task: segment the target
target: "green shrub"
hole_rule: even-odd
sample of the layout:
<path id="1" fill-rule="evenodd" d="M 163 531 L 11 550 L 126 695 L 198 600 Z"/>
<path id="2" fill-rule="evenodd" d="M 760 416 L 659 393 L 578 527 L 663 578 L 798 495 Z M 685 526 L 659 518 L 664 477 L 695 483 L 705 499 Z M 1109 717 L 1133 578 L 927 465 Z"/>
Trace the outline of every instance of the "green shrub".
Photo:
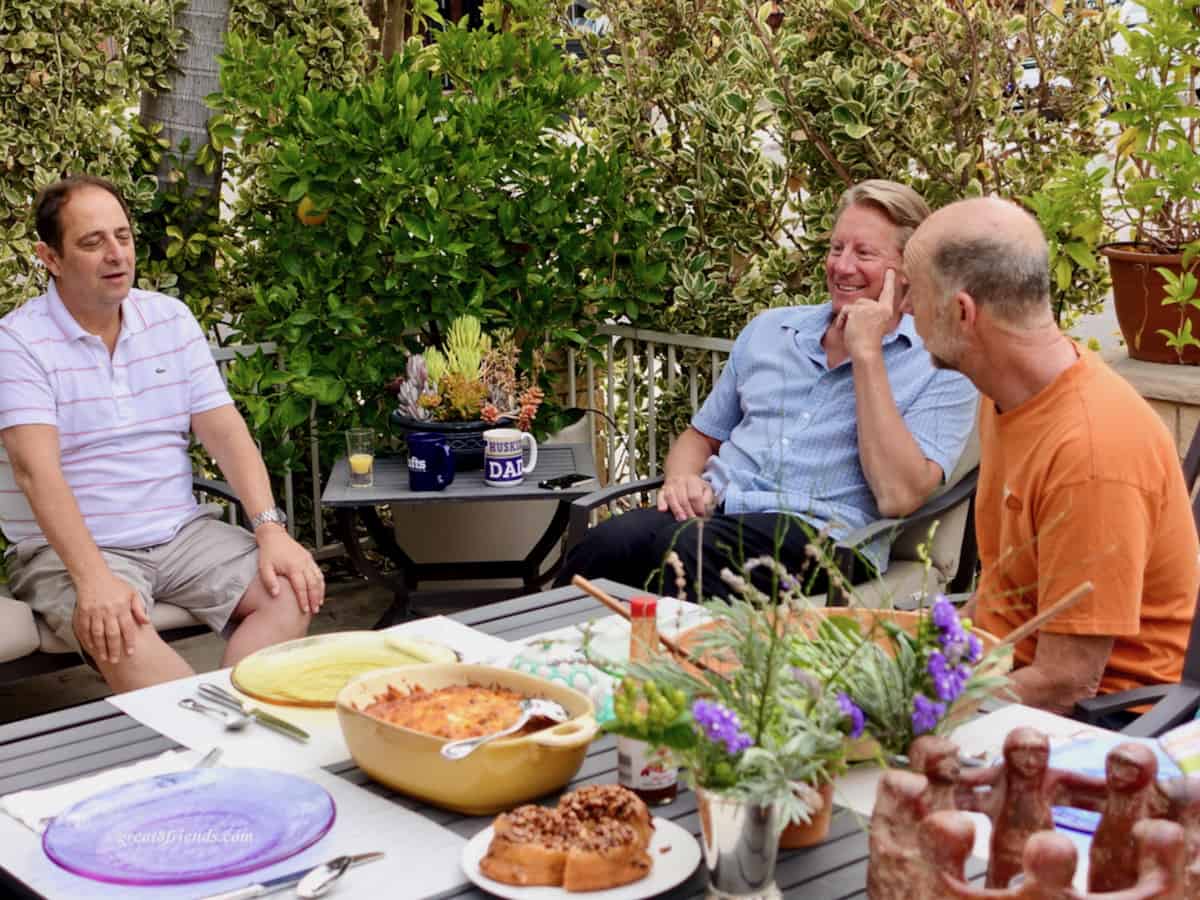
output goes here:
<path id="1" fill-rule="evenodd" d="M 655 243 L 660 213 L 629 184 L 630 158 L 564 139 L 558 130 L 594 85 L 570 69 L 553 41 L 530 35 L 453 27 L 440 32 L 429 47 L 413 41 L 349 90 L 313 88 L 290 42 L 263 45 L 231 38 L 223 59 L 221 112 L 228 122 L 250 121 L 240 141 L 258 160 L 255 204 L 240 220 L 243 278 L 254 286 L 253 299 L 237 320 L 244 341 L 276 341 L 282 350 L 283 371 L 266 359 L 244 361 L 232 376 L 260 435 L 282 436 L 303 422 L 315 403 L 330 448 L 336 451 L 339 431 L 356 418 L 381 425 L 391 405 L 382 387 L 401 371 L 407 350 L 401 336 L 416 331 L 435 342 L 451 319 L 469 312 L 490 327 L 511 328 L 521 344 L 525 363 L 540 344 L 585 346 L 591 325 L 658 300 L 667 263 L 646 252 Z"/>

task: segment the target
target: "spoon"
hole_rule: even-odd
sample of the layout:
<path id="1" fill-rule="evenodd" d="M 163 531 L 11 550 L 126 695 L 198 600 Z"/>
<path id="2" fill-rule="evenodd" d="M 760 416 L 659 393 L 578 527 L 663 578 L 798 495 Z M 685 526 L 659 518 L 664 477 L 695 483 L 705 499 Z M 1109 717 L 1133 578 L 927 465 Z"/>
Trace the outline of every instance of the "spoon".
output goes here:
<path id="1" fill-rule="evenodd" d="M 216 718 L 223 722 L 226 730 L 231 731 L 239 731 L 243 729 L 252 721 L 252 717 L 244 713 L 227 712 L 220 709 L 202 704 L 191 698 L 183 698 L 178 702 L 181 707 Z"/>
<path id="2" fill-rule="evenodd" d="M 487 735 L 448 742 L 441 747 L 441 756 L 451 760 L 463 759 L 479 747 L 489 742 L 514 733 L 521 729 L 531 718 L 544 718 L 556 722 L 563 722 L 570 718 L 566 710 L 557 702 L 539 698 L 526 698 L 520 701 L 522 713 L 514 724 L 503 730 Z"/>
<path id="3" fill-rule="evenodd" d="M 342 855 L 312 870 L 303 877 L 297 886 L 296 891 L 297 896 L 304 899 L 321 897 L 329 891 L 333 885 L 350 867 L 354 861 L 351 856 Z"/>

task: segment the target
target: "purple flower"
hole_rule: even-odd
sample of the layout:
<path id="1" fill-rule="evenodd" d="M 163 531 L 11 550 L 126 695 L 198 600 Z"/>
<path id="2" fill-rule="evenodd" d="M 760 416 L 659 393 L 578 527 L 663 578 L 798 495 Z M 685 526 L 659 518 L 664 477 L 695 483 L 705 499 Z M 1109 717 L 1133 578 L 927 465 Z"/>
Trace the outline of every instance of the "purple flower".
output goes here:
<path id="1" fill-rule="evenodd" d="M 740 721 L 735 713 L 719 703 L 703 700 L 696 700 L 692 707 L 693 718 L 708 739 L 714 743 L 723 744 L 728 754 L 735 755 L 751 746 L 753 742 L 749 735 L 741 730 Z"/>
<path id="2" fill-rule="evenodd" d="M 931 700 L 923 695 L 919 694 L 914 697 L 913 703 L 912 722 L 914 734 L 920 735 L 933 730 L 944 713 L 946 708 L 944 703 L 939 703 Z"/>
<path id="3" fill-rule="evenodd" d="M 857 738 L 861 736 L 865 727 L 865 716 L 863 712 L 851 699 L 846 693 L 842 692 L 837 695 L 837 701 L 839 708 L 845 717 L 849 718 L 851 724 L 850 737 Z"/>
<path id="4" fill-rule="evenodd" d="M 958 618 L 956 610 L 950 601 L 943 595 L 939 594 L 935 599 L 931 609 L 931 618 L 936 627 L 944 631 L 958 627 Z"/>
<path id="5" fill-rule="evenodd" d="M 934 651 L 930 655 L 927 665 L 927 670 L 934 685 L 935 691 L 940 699 L 947 702 L 952 702 L 961 694 L 971 673 L 969 668 L 964 665 L 953 666 L 949 664 L 946 655 L 938 651 Z"/>
<path id="6" fill-rule="evenodd" d="M 979 638 L 975 634 L 971 633 L 967 635 L 968 650 L 966 657 L 967 662 L 973 664 L 978 662 L 982 656 L 982 644 Z"/>

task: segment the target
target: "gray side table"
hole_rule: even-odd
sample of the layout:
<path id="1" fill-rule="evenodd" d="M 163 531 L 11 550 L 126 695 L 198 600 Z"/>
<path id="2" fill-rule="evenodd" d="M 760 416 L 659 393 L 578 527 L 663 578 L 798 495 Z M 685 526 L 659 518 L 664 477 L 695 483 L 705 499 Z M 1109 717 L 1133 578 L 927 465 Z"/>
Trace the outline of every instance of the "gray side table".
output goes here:
<path id="1" fill-rule="evenodd" d="M 349 468 L 345 456 L 338 459 L 322 494 L 322 504 L 333 508 L 340 538 L 358 572 L 369 581 L 393 592 L 393 603 L 375 627 L 380 629 L 412 617 L 410 592 L 423 580 L 473 580 L 499 578 L 521 578 L 526 589 L 536 590 L 555 573 L 556 565 L 544 572 L 541 565 L 567 529 L 571 501 L 596 490 L 596 483 L 590 480 L 559 491 L 538 488 L 539 481 L 574 472 L 595 475 L 590 449 L 584 444 L 539 445 L 537 469 L 519 486 L 498 489 L 485 485 L 482 471 L 457 472 L 451 485 L 440 491 L 410 491 L 406 457 L 382 455 L 375 460 L 372 488 L 352 488 L 349 484 Z M 382 522 L 375 507 L 400 502 L 410 505 L 531 500 L 558 503 L 548 527 L 524 559 L 438 563 L 416 563 L 397 542 L 393 531 Z M 395 575 L 384 574 L 365 554 L 358 537 L 361 522 L 378 550 L 396 565 Z"/>

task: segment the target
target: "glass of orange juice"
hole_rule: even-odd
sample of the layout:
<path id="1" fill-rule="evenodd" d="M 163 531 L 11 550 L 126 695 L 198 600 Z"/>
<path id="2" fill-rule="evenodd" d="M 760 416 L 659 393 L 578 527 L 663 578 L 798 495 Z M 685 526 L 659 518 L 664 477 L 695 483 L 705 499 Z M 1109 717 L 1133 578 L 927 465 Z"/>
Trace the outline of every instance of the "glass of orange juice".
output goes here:
<path id="1" fill-rule="evenodd" d="M 357 428 L 346 431 L 348 459 L 350 471 L 350 487 L 365 488 L 373 486 L 373 465 L 375 453 L 375 435 L 372 429 Z"/>

